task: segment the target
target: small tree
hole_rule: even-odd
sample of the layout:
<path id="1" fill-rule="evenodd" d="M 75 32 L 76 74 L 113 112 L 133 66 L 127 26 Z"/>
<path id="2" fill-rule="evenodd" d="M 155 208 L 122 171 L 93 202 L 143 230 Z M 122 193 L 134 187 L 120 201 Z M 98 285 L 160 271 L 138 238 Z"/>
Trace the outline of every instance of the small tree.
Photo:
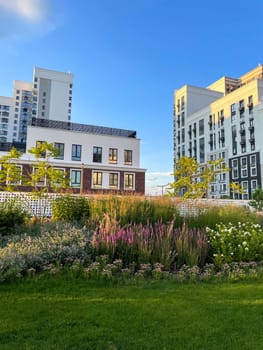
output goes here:
<path id="1" fill-rule="evenodd" d="M 229 188 L 230 186 L 230 191 L 231 191 L 233 195 L 233 199 L 234 197 L 234 195 L 237 194 L 238 196 L 244 194 L 244 190 L 241 184 L 239 183 L 231 182 Z"/>
<path id="2" fill-rule="evenodd" d="M 53 143 L 41 142 L 37 142 L 37 145 L 28 150 L 29 153 L 33 154 L 36 160 L 33 166 L 33 171 L 30 175 L 29 185 L 34 189 L 34 193 L 40 196 L 46 193 L 53 192 L 58 192 L 61 190 L 66 189 L 69 185 L 69 180 L 64 170 L 56 168 L 52 165 L 51 160 L 59 155 L 59 151 L 55 148 Z"/>
<path id="3" fill-rule="evenodd" d="M 37 142 L 36 147 L 33 147 L 27 151 L 35 156 L 35 161 L 33 165 L 33 170 L 29 177 L 28 185 L 32 186 L 33 191 L 32 191 L 38 200 L 42 200 L 41 215 L 41 221 L 46 214 L 46 210 L 49 200 L 48 193 L 52 192 L 57 193 L 68 188 L 69 184 L 69 179 L 65 171 L 62 169 L 57 168 L 52 165 L 51 160 L 52 158 L 56 158 L 59 154 L 59 151 L 55 148 L 53 143 L 41 142 Z"/>
<path id="4" fill-rule="evenodd" d="M 22 153 L 17 150 L 13 147 L 8 153 L 0 158 L 0 167 L 1 165 L 0 174 L 0 181 L 2 189 L 10 192 L 15 191 L 22 181 L 22 173 L 21 168 L 18 164 L 18 162 L 20 158 Z"/>
<path id="5" fill-rule="evenodd" d="M 211 183 L 215 181 L 216 175 L 229 170 L 225 166 L 222 159 L 208 161 L 205 165 L 201 165 L 197 162 L 195 158 L 188 157 L 184 157 L 180 158 L 176 164 L 174 174 L 175 180 L 173 183 L 169 184 L 168 193 L 171 196 L 180 196 L 186 199 L 192 199 L 201 198 L 208 195 L 208 190 Z"/>

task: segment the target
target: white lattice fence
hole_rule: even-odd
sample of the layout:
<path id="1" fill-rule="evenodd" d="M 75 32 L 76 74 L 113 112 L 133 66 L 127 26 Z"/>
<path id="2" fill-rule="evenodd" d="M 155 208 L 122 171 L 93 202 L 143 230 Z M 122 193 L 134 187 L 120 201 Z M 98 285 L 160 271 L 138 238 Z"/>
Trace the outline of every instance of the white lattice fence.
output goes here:
<path id="1" fill-rule="evenodd" d="M 182 200 L 178 201 L 178 199 L 176 199 L 177 205 L 176 205 L 179 210 L 179 211 L 182 216 L 191 215 L 196 215 L 201 211 L 211 207 L 230 206 L 245 206 L 251 209 L 252 211 L 252 209 L 248 204 L 249 200 L 242 200 L 220 199 L 206 199 L 186 200 Z"/>
<path id="2" fill-rule="evenodd" d="M 15 203 L 19 203 L 24 209 L 24 210 L 29 212 L 32 216 L 47 217 L 51 217 L 52 215 L 51 205 L 51 201 L 57 197 L 59 195 L 55 194 L 49 194 L 45 196 L 46 197 L 40 199 L 38 198 L 34 195 L 30 193 L 16 192 L 0 192 L 0 202 L 10 202 L 14 201 Z"/>

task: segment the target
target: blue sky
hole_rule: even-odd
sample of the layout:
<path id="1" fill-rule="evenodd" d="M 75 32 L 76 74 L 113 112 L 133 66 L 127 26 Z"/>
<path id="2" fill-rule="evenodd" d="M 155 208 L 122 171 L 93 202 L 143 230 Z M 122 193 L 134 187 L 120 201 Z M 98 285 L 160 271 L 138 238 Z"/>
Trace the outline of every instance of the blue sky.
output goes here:
<path id="1" fill-rule="evenodd" d="M 162 191 L 160 186 L 172 181 L 171 174 L 173 166 L 173 92 L 185 84 L 205 86 L 224 75 L 238 77 L 263 62 L 263 27 L 262 22 L 263 0 L 235 0 L 229 1 L 187 0 L 183 1 L 169 0 L 60 0 L 0 0 L 0 95 L 11 96 L 13 79 L 31 81 L 34 66 L 63 71 L 71 71 L 74 75 L 74 89 L 72 113 L 72 120 L 76 122 L 136 130 L 141 142 L 141 167 L 147 168 L 146 186 L 153 194 Z"/>

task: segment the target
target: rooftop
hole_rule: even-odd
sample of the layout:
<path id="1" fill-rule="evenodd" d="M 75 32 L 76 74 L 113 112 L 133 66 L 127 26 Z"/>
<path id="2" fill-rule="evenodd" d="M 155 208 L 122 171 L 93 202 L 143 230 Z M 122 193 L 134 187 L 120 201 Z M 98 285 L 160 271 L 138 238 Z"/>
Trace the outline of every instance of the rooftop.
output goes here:
<path id="1" fill-rule="evenodd" d="M 60 121 L 44 119 L 36 118 L 32 118 L 31 124 L 32 126 L 48 128 L 63 130 L 68 130 L 78 132 L 89 133 L 101 135 L 118 136 L 123 137 L 136 138 L 136 131 L 122 129 L 91 125 Z"/>

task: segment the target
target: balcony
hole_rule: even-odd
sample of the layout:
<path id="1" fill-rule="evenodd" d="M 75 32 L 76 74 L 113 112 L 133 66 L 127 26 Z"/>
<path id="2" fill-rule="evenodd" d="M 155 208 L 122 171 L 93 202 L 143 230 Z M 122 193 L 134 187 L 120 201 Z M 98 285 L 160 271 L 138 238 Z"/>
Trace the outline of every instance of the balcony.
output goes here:
<path id="1" fill-rule="evenodd" d="M 251 102 L 247 104 L 247 106 L 249 109 L 249 110 L 253 109 L 253 102 Z"/>
<path id="2" fill-rule="evenodd" d="M 251 136 L 249 140 L 250 143 L 253 144 L 255 143 L 255 136 Z"/>
<path id="3" fill-rule="evenodd" d="M 254 126 L 252 125 L 250 126 L 249 126 L 248 130 L 250 131 L 254 131 Z"/>
<path id="4" fill-rule="evenodd" d="M 241 135 L 245 135 L 245 129 L 240 129 L 239 132 Z"/>

